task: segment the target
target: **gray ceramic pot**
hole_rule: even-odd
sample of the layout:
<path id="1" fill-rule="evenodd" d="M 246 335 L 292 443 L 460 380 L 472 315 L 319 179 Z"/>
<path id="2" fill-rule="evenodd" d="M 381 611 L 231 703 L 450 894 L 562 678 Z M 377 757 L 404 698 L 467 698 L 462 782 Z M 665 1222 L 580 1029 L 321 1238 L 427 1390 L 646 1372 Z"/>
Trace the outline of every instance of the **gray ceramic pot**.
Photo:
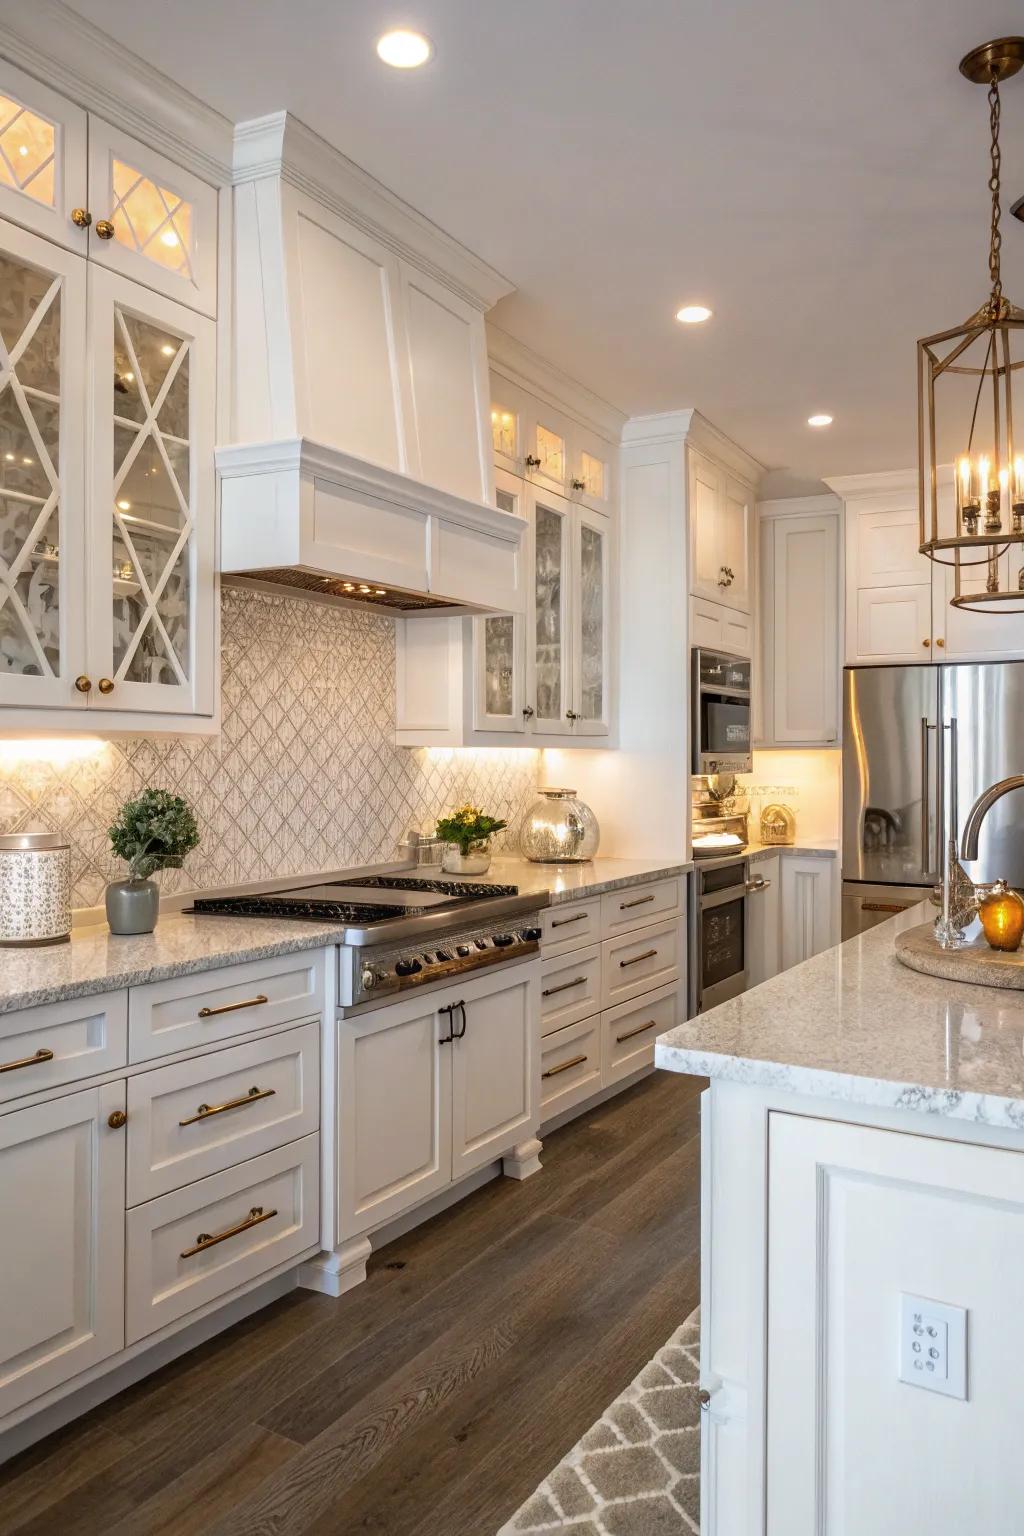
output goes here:
<path id="1" fill-rule="evenodd" d="M 156 925 L 159 908 L 159 887 L 151 880 L 128 880 L 111 883 L 106 889 L 105 902 L 107 919 L 111 933 L 119 935 L 134 935 L 152 932 Z"/>

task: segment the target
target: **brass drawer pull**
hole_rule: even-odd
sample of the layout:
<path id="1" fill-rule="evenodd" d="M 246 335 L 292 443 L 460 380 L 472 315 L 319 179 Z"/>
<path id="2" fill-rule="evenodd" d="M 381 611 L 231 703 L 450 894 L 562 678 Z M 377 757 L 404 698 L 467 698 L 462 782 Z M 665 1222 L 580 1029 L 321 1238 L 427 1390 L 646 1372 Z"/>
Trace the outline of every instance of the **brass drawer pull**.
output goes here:
<path id="1" fill-rule="evenodd" d="M 616 1043 L 620 1044 L 655 1027 L 656 1027 L 656 1020 L 651 1020 L 643 1024 L 616 1036 Z"/>
<path id="2" fill-rule="evenodd" d="M 221 1232 L 213 1235 L 204 1233 L 198 1235 L 194 1246 L 181 1252 L 180 1257 L 185 1259 L 242 1233 L 262 1223 L 270 1220 L 278 1214 L 277 1208 L 265 1212 L 263 1207 L 256 1206 L 250 1209 L 248 1216 L 241 1222 Z"/>
<path id="3" fill-rule="evenodd" d="M 268 1003 L 270 998 L 265 994 L 259 994 L 252 998 L 214 1007 L 203 1006 L 198 1013 L 198 1017 L 203 1019 L 226 1014 L 251 1007 Z"/>
<path id="4" fill-rule="evenodd" d="M 652 893 L 642 897 L 626 902 L 620 904 L 620 911 L 624 911 L 638 906 L 655 901 L 655 895 Z"/>
<path id="5" fill-rule="evenodd" d="M 542 1079 L 548 1079 L 579 1065 L 585 1063 L 588 1059 L 586 1054 L 582 1054 L 571 1058 L 557 1065 L 542 1072 Z"/>
<path id="6" fill-rule="evenodd" d="M 542 998 L 546 998 L 568 990 L 573 989 L 581 985 L 585 985 L 587 980 L 586 976 L 578 976 L 573 980 L 554 987 L 543 989 L 541 993 Z"/>
<path id="7" fill-rule="evenodd" d="M 179 1127 L 185 1127 L 236 1108 L 251 1104 L 277 1094 L 275 1089 L 261 1090 L 254 1085 L 247 1094 L 218 1105 L 201 1104 L 195 1115 L 179 1121 Z"/>
<path id="8" fill-rule="evenodd" d="M 10 1072 L 52 1060 L 54 1056 L 53 1051 L 46 1048 L 40 1048 L 31 1056 L 0 1064 L 0 1073 Z"/>
<path id="9" fill-rule="evenodd" d="M 657 948 L 652 948 L 630 959 L 619 961 L 619 968 L 627 968 L 650 958 L 657 956 L 658 952 Z"/>
<path id="10" fill-rule="evenodd" d="M 552 929 L 587 919 L 588 913 L 580 913 L 573 916 L 557 920 L 552 920 L 551 925 Z"/>

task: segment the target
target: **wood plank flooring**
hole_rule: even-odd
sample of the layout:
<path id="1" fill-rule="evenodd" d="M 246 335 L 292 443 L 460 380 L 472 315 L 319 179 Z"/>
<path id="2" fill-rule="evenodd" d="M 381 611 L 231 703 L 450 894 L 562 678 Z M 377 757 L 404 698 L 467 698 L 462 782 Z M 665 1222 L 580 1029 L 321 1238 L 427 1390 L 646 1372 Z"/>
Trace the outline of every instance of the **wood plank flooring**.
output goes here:
<path id="1" fill-rule="evenodd" d="M 657 1073 L 544 1141 L 544 1172 L 521 1184 L 501 1178 L 373 1256 L 366 1284 L 339 1300 L 297 1290 L 100 1407 L 0 1469 L 0 1536 L 355 1536 L 492 1536 L 696 1305 L 698 1298 L 699 1080 Z"/>

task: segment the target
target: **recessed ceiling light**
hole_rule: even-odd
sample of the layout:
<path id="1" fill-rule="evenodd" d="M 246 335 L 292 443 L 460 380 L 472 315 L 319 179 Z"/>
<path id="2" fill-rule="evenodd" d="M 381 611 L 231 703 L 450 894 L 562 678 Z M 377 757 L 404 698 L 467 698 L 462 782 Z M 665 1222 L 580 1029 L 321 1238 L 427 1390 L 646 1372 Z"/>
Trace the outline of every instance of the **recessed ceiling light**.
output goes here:
<path id="1" fill-rule="evenodd" d="M 817 413 L 808 417 L 807 421 L 809 426 L 816 428 L 821 428 L 826 427 L 832 424 L 833 418 L 830 414 L 824 413 Z"/>
<path id="2" fill-rule="evenodd" d="M 406 29 L 397 29 L 384 34 L 378 41 L 376 47 L 377 54 L 381 60 L 392 67 L 400 69 L 411 69 L 421 66 L 429 60 L 433 52 L 433 45 L 427 37 L 420 33 Z"/>
<path id="3" fill-rule="evenodd" d="M 681 308 L 676 312 L 676 320 L 685 324 L 698 324 L 707 321 L 712 315 L 711 309 L 702 305 L 689 305 Z"/>

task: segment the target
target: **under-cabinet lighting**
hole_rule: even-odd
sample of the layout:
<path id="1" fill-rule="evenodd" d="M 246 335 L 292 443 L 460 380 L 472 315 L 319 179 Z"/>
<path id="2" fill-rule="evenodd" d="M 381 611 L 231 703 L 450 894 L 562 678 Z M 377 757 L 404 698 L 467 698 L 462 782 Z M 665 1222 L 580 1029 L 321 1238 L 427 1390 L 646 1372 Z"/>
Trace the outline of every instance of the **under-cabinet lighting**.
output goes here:
<path id="1" fill-rule="evenodd" d="M 63 767 L 96 756 L 105 749 L 107 743 L 98 738 L 86 737 L 54 738 L 38 740 L 12 740 L 0 741 L 0 770 L 8 769 L 32 762 L 57 767 Z"/>
<path id="2" fill-rule="evenodd" d="M 433 53 L 433 45 L 427 37 L 420 33 L 406 29 L 395 29 L 380 37 L 376 45 L 376 50 L 379 58 L 392 67 L 400 69 L 411 69 L 419 67 L 428 61 Z"/>
<path id="3" fill-rule="evenodd" d="M 712 315 L 712 309 L 702 305 L 688 305 L 680 308 L 675 315 L 676 320 L 684 324 L 698 324 L 707 321 Z"/>

